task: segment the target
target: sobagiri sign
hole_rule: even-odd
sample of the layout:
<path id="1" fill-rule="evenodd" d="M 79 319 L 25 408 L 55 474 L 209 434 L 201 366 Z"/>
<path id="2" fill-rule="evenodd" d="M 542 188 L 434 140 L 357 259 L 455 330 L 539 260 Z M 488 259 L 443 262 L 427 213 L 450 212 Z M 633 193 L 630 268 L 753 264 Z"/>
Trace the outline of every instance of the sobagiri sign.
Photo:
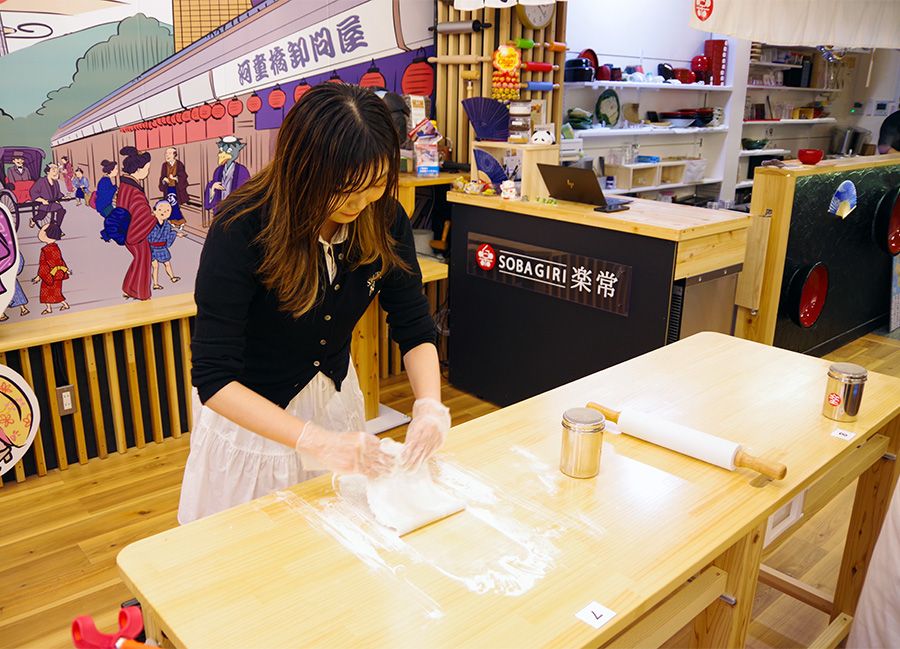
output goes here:
<path id="1" fill-rule="evenodd" d="M 212 70 L 213 85 L 218 96 L 235 95 L 375 59 L 430 45 L 433 37 L 428 30 L 433 21 L 433 4 L 419 0 L 334 0 L 308 13 L 308 23 L 287 37 L 279 39 L 217 67 Z M 306 3 L 294 1 L 298 11 L 303 11 Z M 322 19 L 323 12 L 328 16 Z"/>
<path id="2" fill-rule="evenodd" d="M 528 290 L 624 316 L 628 316 L 632 278 L 631 266 L 585 256 L 512 241 L 470 231 L 467 243 L 467 274 Z"/>

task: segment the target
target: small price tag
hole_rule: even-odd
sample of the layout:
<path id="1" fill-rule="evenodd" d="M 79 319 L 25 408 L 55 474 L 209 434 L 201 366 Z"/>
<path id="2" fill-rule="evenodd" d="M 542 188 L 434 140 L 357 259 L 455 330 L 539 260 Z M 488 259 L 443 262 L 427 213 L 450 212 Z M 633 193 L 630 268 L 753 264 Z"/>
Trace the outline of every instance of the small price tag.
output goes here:
<path id="1" fill-rule="evenodd" d="M 596 629 L 602 628 L 616 613 L 593 600 L 590 604 L 576 614 L 576 617 Z"/>
<path id="2" fill-rule="evenodd" d="M 857 434 L 843 429 L 835 429 L 831 434 L 832 436 L 845 441 L 849 441 L 853 439 Z"/>

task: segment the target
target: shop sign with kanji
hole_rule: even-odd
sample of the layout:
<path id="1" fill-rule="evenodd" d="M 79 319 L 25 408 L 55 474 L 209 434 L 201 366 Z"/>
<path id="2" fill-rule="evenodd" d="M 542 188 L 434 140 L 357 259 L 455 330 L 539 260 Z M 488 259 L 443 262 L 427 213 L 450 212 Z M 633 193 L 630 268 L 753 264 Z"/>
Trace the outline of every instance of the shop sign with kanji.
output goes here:
<path id="1" fill-rule="evenodd" d="M 499 238 L 470 231 L 468 235 L 466 268 L 469 275 L 524 289 L 624 316 L 628 316 L 632 279 L 632 267 L 619 263 Z"/>
<path id="2" fill-rule="evenodd" d="M 401 52 L 392 18 L 392 4 L 390 0 L 367 0 L 359 2 L 330 2 L 322 10 L 334 7 L 352 5 L 349 9 L 336 13 L 323 20 L 315 21 L 286 37 L 281 38 L 213 69 L 213 84 L 218 96 L 236 95 L 265 87 L 338 69 L 350 65 Z"/>

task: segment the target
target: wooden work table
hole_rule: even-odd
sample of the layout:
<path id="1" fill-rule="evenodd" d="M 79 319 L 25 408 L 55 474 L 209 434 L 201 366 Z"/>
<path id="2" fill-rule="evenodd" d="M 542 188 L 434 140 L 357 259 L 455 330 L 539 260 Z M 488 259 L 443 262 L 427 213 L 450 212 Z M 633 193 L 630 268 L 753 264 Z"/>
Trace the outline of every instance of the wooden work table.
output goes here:
<path id="1" fill-rule="evenodd" d="M 457 387 L 504 406 L 641 354 L 701 330 L 732 332 L 734 288 L 745 254 L 749 216 L 738 213 L 634 198 L 625 212 L 599 213 L 591 205 L 562 201 L 554 205 L 528 201 L 507 201 L 497 197 L 450 192 L 447 197 L 452 206 L 450 303 L 454 331 L 450 343 L 450 381 Z M 575 282 L 576 272 L 593 268 L 589 290 L 597 296 L 600 272 L 615 272 L 615 305 L 587 301 L 574 290 L 588 285 Z M 504 267 L 504 258 L 516 263 L 538 263 L 564 271 L 553 284 L 538 276 L 531 280 Z M 485 245 L 498 252 L 497 268 L 479 267 L 478 250 Z M 543 349 L 537 358 L 522 350 Z"/>
<path id="2" fill-rule="evenodd" d="M 127 546 L 117 557 L 121 575 L 145 608 L 152 636 L 162 630 L 177 647 L 508 647 L 657 646 L 693 618 L 697 646 L 742 647 L 749 623 L 768 516 L 807 489 L 802 522 L 861 474 L 834 604 L 835 632 L 844 633 L 856 604 L 869 556 L 897 475 L 897 463 L 881 456 L 897 452 L 900 436 L 900 380 L 874 373 L 869 376 L 858 422 L 840 425 L 820 415 L 828 362 L 720 334 L 704 332 L 452 429 L 439 461 L 467 473 L 487 488 L 465 494 L 471 509 L 377 547 L 364 557 L 346 548 L 366 545 L 347 535 L 340 541 L 316 520 L 322 502 L 334 502 L 331 478 L 327 476 Z M 570 479 L 558 471 L 562 411 L 590 400 L 639 409 L 748 445 L 756 453 L 787 464 L 787 479 L 772 483 L 745 469 L 730 472 L 623 435 L 606 434 L 599 477 L 585 480 Z M 520 576 L 536 569 L 517 596 L 498 593 L 487 578 L 481 595 L 437 568 L 447 565 L 497 566 L 510 561 Z M 593 601 L 616 613 L 598 630 L 575 616 Z M 550 558 L 549 565 L 516 561 L 529 553 Z M 490 526 L 492 516 L 508 516 L 513 524 Z M 838 427 L 853 433 L 847 442 L 831 435 Z M 532 545 L 530 534 L 553 528 Z"/>

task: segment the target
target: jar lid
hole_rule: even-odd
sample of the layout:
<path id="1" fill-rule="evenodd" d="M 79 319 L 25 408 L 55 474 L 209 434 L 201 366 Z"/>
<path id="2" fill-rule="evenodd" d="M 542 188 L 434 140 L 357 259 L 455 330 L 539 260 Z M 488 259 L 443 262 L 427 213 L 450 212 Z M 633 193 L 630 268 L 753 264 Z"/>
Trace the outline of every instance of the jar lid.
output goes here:
<path id="1" fill-rule="evenodd" d="M 579 407 L 566 410 L 563 415 L 563 425 L 572 430 L 578 432 L 595 433 L 604 430 L 605 426 L 605 416 L 600 412 L 591 408 Z"/>
<path id="2" fill-rule="evenodd" d="M 857 382 L 865 381 L 867 378 L 867 370 L 863 367 L 859 365 L 851 363 L 842 362 L 830 365 L 828 373 L 832 378 Z"/>

